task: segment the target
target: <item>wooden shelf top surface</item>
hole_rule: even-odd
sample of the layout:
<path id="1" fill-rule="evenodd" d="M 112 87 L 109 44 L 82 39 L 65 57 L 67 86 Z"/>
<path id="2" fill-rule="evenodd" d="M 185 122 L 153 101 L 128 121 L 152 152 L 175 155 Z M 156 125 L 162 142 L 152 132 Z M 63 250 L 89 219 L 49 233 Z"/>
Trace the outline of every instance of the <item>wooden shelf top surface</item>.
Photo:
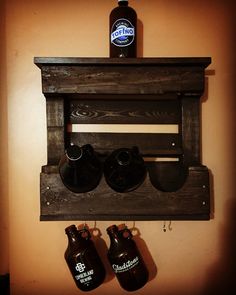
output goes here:
<path id="1" fill-rule="evenodd" d="M 40 69 L 42 66 L 59 65 L 63 66 L 68 65 L 68 66 L 85 65 L 108 65 L 106 66 L 113 65 L 140 65 L 145 66 L 145 65 L 173 66 L 200 66 L 206 68 L 211 62 L 211 57 L 174 57 L 142 58 L 115 58 L 95 57 L 97 58 L 89 57 L 34 57 L 34 62 Z"/>

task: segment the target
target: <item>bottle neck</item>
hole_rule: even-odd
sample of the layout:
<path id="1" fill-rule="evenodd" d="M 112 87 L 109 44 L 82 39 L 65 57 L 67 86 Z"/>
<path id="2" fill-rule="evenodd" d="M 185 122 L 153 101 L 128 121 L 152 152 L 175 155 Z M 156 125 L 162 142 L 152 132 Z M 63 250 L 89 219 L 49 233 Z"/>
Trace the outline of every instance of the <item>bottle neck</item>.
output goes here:
<path id="1" fill-rule="evenodd" d="M 82 148 L 79 148 L 81 147 L 75 145 L 71 145 L 71 146 L 67 148 L 66 152 L 66 156 L 69 161 L 71 162 L 75 162 L 79 160 L 82 156 L 83 152 Z"/>
<path id="2" fill-rule="evenodd" d="M 118 0 L 118 5 L 121 6 L 128 6 L 128 1 L 126 0 Z"/>
<path id="3" fill-rule="evenodd" d="M 120 237 L 118 227 L 115 225 L 112 226 L 107 229 L 108 236 L 109 235 L 111 246 L 116 245 L 118 245 L 120 241 Z"/>
<path id="4" fill-rule="evenodd" d="M 69 245 L 77 244 L 78 242 L 78 232 L 75 226 L 76 225 L 72 225 L 68 227 L 65 229 L 66 235 L 67 233 L 68 241 Z"/>

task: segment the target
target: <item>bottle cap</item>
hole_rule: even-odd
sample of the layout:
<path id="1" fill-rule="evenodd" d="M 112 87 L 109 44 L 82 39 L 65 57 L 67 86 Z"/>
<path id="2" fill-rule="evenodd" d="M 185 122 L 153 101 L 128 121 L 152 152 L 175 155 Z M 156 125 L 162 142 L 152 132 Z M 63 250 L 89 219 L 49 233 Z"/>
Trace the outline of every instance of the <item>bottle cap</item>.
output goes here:
<path id="1" fill-rule="evenodd" d="M 116 225 L 112 225 L 108 227 L 107 230 L 108 234 L 110 231 L 111 233 L 118 232 L 118 227 Z"/>
<path id="2" fill-rule="evenodd" d="M 71 225 L 65 228 L 65 230 L 66 234 L 70 233 L 74 233 L 77 232 L 77 229 L 75 225 L 73 225 L 75 224 Z"/>
<path id="3" fill-rule="evenodd" d="M 118 4 L 120 2 L 128 2 L 128 0 L 118 0 Z"/>

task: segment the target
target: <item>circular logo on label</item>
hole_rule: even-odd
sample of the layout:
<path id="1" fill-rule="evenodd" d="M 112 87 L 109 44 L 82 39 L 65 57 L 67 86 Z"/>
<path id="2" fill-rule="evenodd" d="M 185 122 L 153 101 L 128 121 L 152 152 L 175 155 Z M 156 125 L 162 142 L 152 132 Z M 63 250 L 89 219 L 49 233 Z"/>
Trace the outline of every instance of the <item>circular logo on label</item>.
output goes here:
<path id="1" fill-rule="evenodd" d="M 76 271 L 83 272 L 85 268 L 85 265 L 82 263 L 77 263 L 75 267 Z"/>
<path id="2" fill-rule="evenodd" d="M 113 25 L 111 29 L 111 44 L 112 42 L 115 46 L 122 47 L 129 46 L 134 40 L 135 35 L 135 31 L 134 27 L 129 20 L 122 18 L 124 19 L 118 19 Z"/>

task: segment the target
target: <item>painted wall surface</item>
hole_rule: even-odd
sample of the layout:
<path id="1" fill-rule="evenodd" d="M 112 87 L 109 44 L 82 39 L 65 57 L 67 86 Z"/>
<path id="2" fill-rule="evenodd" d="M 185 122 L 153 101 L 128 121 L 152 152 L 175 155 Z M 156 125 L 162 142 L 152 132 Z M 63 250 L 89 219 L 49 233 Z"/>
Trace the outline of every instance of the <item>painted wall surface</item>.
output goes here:
<path id="1" fill-rule="evenodd" d="M 4 272 L 8 270 L 8 253 L 7 230 L 9 225 L 9 242 L 11 286 L 11 295 L 65 295 L 82 294 L 76 288 L 65 263 L 63 256 L 67 243 L 64 228 L 73 223 L 79 225 L 81 221 L 69 222 L 39 222 L 39 175 L 42 165 L 46 165 L 46 120 L 45 99 L 41 91 L 41 72 L 33 63 L 33 56 L 108 57 L 108 16 L 117 1 L 105 0 L 71 0 L 65 1 L 57 0 L 6 0 L 6 10 L 1 9 L 1 16 L 6 16 L 6 35 L 1 27 L 1 49 L 5 49 L 6 57 L 1 53 L 1 92 L 1 168 L 0 172 L 1 220 L 1 267 L 0 271 Z M 135 222 L 141 234 L 138 243 L 151 271 L 151 281 L 135 294 L 156 295 L 202 295 L 233 294 L 228 289 L 233 283 L 233 269 L 236 260 L 235 217 L 236 202 L 235 195 L 235 91 L 235 10 L 235 1 L 171 0 L 130 1 L 130 5 L 136 9 L 139 17 L 139 55 L 146 57 L 169 57 L 212 56 L 212 63 L 207 70 L 207 88 L 201 104 L 202 126 L 202 162 L 210 168 L 212 188 L 212 219 L 208 221 L 186 221 L 172 222 L 172 231 L 163 232 L 163 222 L 157 221 Z M 110 275 L 104 284 L 90 294 L 111 294 L 117 295 L 127 293 L 120 288 L 116 279 Z M 106 228 L 114 222 L 98 222 L 97 227 L 101 230 L 103 242 L 109 245 Z M 6 212 L 9 197 L 9 222 Z M 8 173 L 5 173 L 6 164 L 8 158 Z M 94 222 L 87 222 L 90 227 L 94 227 Z M 128 227 L 132 227 L 132 222 L 127 222 Z"/>
<path id="2" fill-rule="evenodd" d="M 2 1 L 0 1 L 0 35 L 1 39 L 0 52 L 0 275 L 3 275 L 9 272 L 9 262 L 8 258 L 9 246 L 9 221 L 8 216 L 9 212 L 8 191 L 8 172 L 7 153 L 8 149 L 7 126 L 7 104 L 6 81 L 6 63 L 5 40 L 5 3 Z"/>

